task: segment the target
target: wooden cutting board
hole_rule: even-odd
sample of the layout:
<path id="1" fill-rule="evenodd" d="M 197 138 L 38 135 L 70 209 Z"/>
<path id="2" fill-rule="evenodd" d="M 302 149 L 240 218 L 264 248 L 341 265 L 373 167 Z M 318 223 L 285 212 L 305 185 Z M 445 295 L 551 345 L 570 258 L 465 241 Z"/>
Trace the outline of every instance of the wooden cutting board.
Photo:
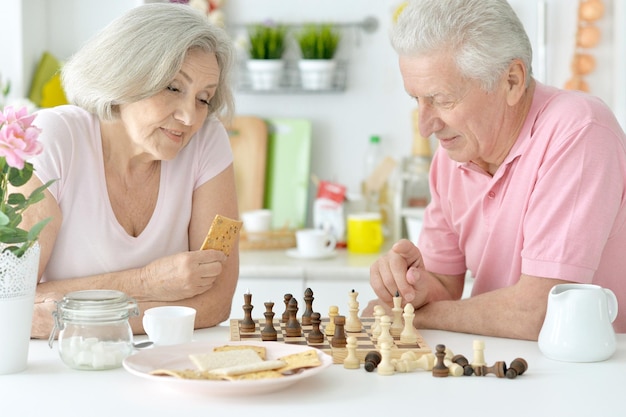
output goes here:
<path id="1" fill-rule="evenodd" d="M 263 208 L 264 201 L 266 166 L 266 161 L 268 138 L 268 130 L 266 122 L 260 118 L 252 116 L 234 116 L 231 125 L 227 128 L 233 153 L 236 186 L 240 214 L 241 212 Z"/>

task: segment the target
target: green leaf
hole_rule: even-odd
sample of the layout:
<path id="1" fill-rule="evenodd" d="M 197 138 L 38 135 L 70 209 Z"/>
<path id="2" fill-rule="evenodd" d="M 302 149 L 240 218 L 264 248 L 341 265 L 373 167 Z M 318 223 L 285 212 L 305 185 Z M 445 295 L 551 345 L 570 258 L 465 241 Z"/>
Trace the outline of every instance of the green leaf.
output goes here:
<path id="1" fill-rule="evenodd" d="M 39 222 L 31 228 L 29 232 L 28 231 L 27 239 L 30 241 L 36 241 L 40 233 L 43 229 L 52 219 L 52 217 L 43 220 Z"/>
<path id="2" fill-rule="evenodd" d="M 303 59 L 333 59 L 338 46 L 341 36 L 334 26 L 330 24 L 306 24 L 296 37 L 302 54 Z"/>
<path id="3" fill-rule="evenodd" d="M 10 221 L 10 218 L 3 212 L 0 211 L 0 229 L 2 226 L 6 226 Z"/>
<path id="4" fill-rule="evenodd" d="M 33 172 L 33 167 L 31 163 L 26 162 L 23 169 L 21 170 L 11 167 L 9 170 L 9 174 L 8 179 L 10 184 L 16 187 L 22 186 L 28 182 L 32 176 Z"/>

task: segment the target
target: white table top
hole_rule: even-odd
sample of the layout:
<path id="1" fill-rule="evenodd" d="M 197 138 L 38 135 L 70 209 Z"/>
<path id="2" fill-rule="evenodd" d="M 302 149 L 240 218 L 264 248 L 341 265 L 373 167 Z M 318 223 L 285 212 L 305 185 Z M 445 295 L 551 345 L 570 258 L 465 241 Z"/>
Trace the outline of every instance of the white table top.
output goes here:
<path id="1" fill-rule="evenodd" d="M 626 334 L 618 335 L 618 349 L 611 359 L 603 362 L 583 364 L 557 362 L 543 357 L 535 342 L 484 337 L 440 331 L 420 331 L 431 348 L 440 343 L 472 360 L 472 341 L 479 338 L 485 342 L 485 359 L 488 364 L 501 360 L 509 363 L 518 356 L 526 359 L 530 369 L 516 379 L 497 378 L 493 375 L 482 376 L 435 378 L 428 372 L 419 370 L 414 372 L 383 376 L 360 369 L 348 370 L 341 365 L 332 365 L 319 374 L 299 382 L 283 391 L 241 398 L 204 396 L 187 394 L 131 374 L 122 368 L 108 371 L 78 371 L 67 368 L 58 357 L 56 346 L 51 350 L 43 340 L 31 341 L 27 370 L 18 374 L 0 375 L 0 415 L 9 417 L 52 416 L 120 416 L 147 415 L 151 417 L 166 416 L 275 416 L 279 415 L 308 416 L 397 416 L 401 415 L 516 416 L 540 415 L 565 416 L 626 416 L 626 403 L 623 399 L 626 386 Z M 227 325 L 196 331 L 195 340 L 228 342 L 229 334 Z"/>

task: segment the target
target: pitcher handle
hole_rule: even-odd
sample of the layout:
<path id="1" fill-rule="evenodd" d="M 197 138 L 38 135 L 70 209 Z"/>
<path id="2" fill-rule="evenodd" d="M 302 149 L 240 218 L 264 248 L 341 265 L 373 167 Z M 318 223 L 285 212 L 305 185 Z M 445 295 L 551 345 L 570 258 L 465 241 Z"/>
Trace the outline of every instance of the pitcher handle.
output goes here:
<path id="1" fill-rule="evenodd" d="M 616 318 L 618 313 L 618 302 L 614 292 L 609 289 L 605 288 L 603 288 L 604 291 L 607 296 L 607 302 L 608 312 L 611 324 Z"/>

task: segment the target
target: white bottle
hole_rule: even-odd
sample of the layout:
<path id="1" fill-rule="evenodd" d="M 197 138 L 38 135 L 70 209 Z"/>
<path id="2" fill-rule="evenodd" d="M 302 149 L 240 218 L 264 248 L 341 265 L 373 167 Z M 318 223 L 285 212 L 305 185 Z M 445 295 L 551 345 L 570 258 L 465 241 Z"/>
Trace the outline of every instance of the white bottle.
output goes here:
<path id="1" fill-rule="evenodd" d="M 365 155 L 364 161 L 365 165 L 364 168 L 363 189 L 364 197 L 366 204 L 366 210 L 372 212 L 380 212 L 379 199 L 379 191 L 368 189 L 367 182 L 370 177 L 382 161 L 382 150 L 380 142 L 380 136 L 374 135 L 369 138 L 368 146 Z"/>

